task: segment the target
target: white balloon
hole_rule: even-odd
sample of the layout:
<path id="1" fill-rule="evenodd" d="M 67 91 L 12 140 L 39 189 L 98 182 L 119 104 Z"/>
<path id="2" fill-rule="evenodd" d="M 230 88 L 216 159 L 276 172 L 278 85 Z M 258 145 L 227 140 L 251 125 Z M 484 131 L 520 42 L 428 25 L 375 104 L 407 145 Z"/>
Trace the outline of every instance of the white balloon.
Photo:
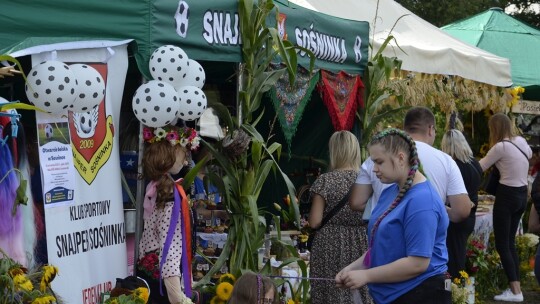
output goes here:
<path id="1" fill-rule="evenodd" d="M 154 80 L 164 81 L 173 85 L 173 87 L 178 87 L 182 79 L 185 78 L 188 72 L 188 61 L 189 59 L 186 53 L 179 47 L 172 45 L 165 45 L 156 49 L 151 56 L 149 63 L 150 72 Z"/>
<path id="2" fill-rule="evenodd" d="M 174 120 L 178 113 L 178 106 L 179 108 L 177 93 L 172 85 L 162 81 L 152 80 L 147 83 L 140 86 L 135 93 L 132 102 L 133 111 L 138 120 L 150 127 L 162 127 L 169 124 Z"/>
<path id="3" fill-rule="evenodd" d="M 200 117 L 206 108 L 207 106 L 207 100 L 205 95 L 203 91 L 197 87 L 193 86 L 186 86 L 178 88 L 178 96 L 180 105 L 179 110 L 177 117 L 183 120 L 190 121 L 194 120 Z"/>
<path id="4" fill-rule="evenodd" d="M 77 79 L 76 96 L 74 103 L 70 107 L 70 111 L 85 113 L 98 106 L 103 99 L 105 92 L 105 83 L 100 73 L 91 66 L 84 64 L 74 64 L 69 66 Z"/>
<path id="5" fill-rule="evenodd" d="M 31 102 L 38 107 L 50 113 L 59 112 L 68 108 L 75 101 L 75 89 L 77 85 L 77 80 L 75 76 L 68 66 L 62 62 L 56 61 L 45 61 L 33 67 L 31 71 L 28 73 L 27 82 L 25 86 L 26 95 Z"/>
<path id="6" fill-rule="evenodd" d="M 201 65 L 196 61 L 192 59 L 189 59 L 188 64 L 188 73 L 183 76 L 180 82 L 180 85 L 174 87 L 178 89 L 183 86 L 194 86 L 202 89 L 205 83 L 205 72 Z"/>

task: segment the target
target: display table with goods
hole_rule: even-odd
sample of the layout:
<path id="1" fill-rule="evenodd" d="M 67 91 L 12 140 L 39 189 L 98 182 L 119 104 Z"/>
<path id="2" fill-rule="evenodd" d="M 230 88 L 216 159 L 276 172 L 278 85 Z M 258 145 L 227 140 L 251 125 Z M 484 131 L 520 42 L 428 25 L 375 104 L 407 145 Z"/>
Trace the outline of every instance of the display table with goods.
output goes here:
<path id="1" fill-rule="evenodd" d="M 474 230 L 472 236 L 477 239 L 482 240 L 483 244 L 487 246 L 490 236 L 493 231 L 493 206 L 495 198 L 493 195 L 479 195 L 479 199 L 476 214 L 476 220 Z"/>

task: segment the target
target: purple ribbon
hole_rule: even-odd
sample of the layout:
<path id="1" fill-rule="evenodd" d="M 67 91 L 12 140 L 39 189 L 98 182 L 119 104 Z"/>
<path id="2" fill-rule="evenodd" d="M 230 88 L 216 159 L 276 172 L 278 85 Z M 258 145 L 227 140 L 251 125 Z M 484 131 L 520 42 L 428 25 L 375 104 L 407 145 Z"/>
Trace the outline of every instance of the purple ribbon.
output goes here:
<path id="1" fill-rule="evenodd" d="M 175 230 L 178 219 L 181 212 L 181 203 L 180 196 L 176 187 L 173 187 L 174 197 L 174 203 L 170 223 L 162 253 L 160 264 L 160 278 L 162 270 L 162 269 L 167 257 L 170 246 L 171 245 Z M 182 259 L 181 263 L 182 269 L 182 277 L 189 271 L 189 265 L 187 265 L 187 261 L 186 242 L 185 237 L 182 237 Z M 191 298 L 191 282 L 187 282 L 184 276 L 184 291 L 187 297 Z M 163 297 L 162 284 L 162 280 L 160 279 L 160 293 Z M 184 221 L 182 221 L 182 231 L 184 231 L 185 225 Z"/>

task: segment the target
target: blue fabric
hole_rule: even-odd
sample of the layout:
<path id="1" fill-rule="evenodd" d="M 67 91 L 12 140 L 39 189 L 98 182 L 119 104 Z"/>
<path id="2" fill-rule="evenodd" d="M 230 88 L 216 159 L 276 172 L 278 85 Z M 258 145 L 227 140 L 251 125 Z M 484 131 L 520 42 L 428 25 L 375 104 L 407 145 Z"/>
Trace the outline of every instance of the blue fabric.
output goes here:
<path id="1" fill-rule="evenodd" d="M 388 264 L 408 256 L 430 257 L 430 263 L 425 272 L 414 278 L 398 283 L 378 283 L 368 284 L 371 293 L 376 303 L 390 303 L 418 285 L 427 278 L 439 274 L 444 274 L 447 270 L 448 255 L 446 245 L 447 228 L 449 223 L 449 219 L 443 203 L 436 190 L 429 181 L 415 184 L 406 194 L 399 205 L 382 220 L 376 232 L 371 254 L 371 268 Z M 393 185 L 383 191 L 378 203 L 372 213 L 372 219 L 376 219 L 387 210 L 397 195 L 399 190 L 397 185 Z M 368 236 L 370 236 L 375 220 L 371 220 L 368 227 Z"/>
<path id="2" fill-rule="evenodd" d="M 195 194 L 195 198 L 198 199 L 213 199 L 213 201 L 217 204 L 221 202 L 221 197 L 220 197 L 218 188 L 212 184 L 208 184 L 208 189 L 209 195 L 207 195 L 204 185 L 203 181 L 200 177 L 196 176 L 194 182 Z"/>

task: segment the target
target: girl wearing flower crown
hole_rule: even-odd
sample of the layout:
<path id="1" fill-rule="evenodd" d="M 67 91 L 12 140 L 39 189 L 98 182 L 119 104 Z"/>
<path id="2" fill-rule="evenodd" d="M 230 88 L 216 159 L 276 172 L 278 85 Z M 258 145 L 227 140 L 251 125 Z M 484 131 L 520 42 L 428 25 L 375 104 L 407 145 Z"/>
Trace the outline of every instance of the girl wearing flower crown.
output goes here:
<path id="1" fill-rule="evenodd" d="M 190 128 L 174 127 L 166 127 L 153 129 L 144 127 L 143 136 L 147 143 L 142 161 L 144 178 L 150 181 L 147 187 L 144 202 L 144 230 L 139 246 L 140 257 L 144 257 L 147 254 L 156 252 L 159 257 L 153 276 L 160 279 L 160 294 L 162 289 L 161 279 L 165 285 L 169 302 L 173 304 L 182 303 L 192 303 L 188 298 L 191 297 L 191 224 L 189 204 L 183 188 L 172 179 L 171 175 L 177 174 L 187 162 L 190 151 L 198 148 L 199 140 L 196 131 Z M 181 283 L 181 277 L 183 281 L 183 287 Z"/>
<path id="2" fill-rule="evenodd" d="M 405 132 L 395 129 L 388 129 L 374 136 L 368 147 L 374 166 L 373 170 L 382 182 L 391 185 L 383 191 L 375 208 L 368 226 L 369 248 L 360 258 L 340 271 L 335 278 L 338 286 L 355 289 L 367 284 L 375 303 L 451 303 L 450 283 L 446 276 L 448 256 L 446 246 L 446 236 L 449 219 L 443 203 L 434 187 L 418 169 L 420 164 L 415 143 Z"/>

